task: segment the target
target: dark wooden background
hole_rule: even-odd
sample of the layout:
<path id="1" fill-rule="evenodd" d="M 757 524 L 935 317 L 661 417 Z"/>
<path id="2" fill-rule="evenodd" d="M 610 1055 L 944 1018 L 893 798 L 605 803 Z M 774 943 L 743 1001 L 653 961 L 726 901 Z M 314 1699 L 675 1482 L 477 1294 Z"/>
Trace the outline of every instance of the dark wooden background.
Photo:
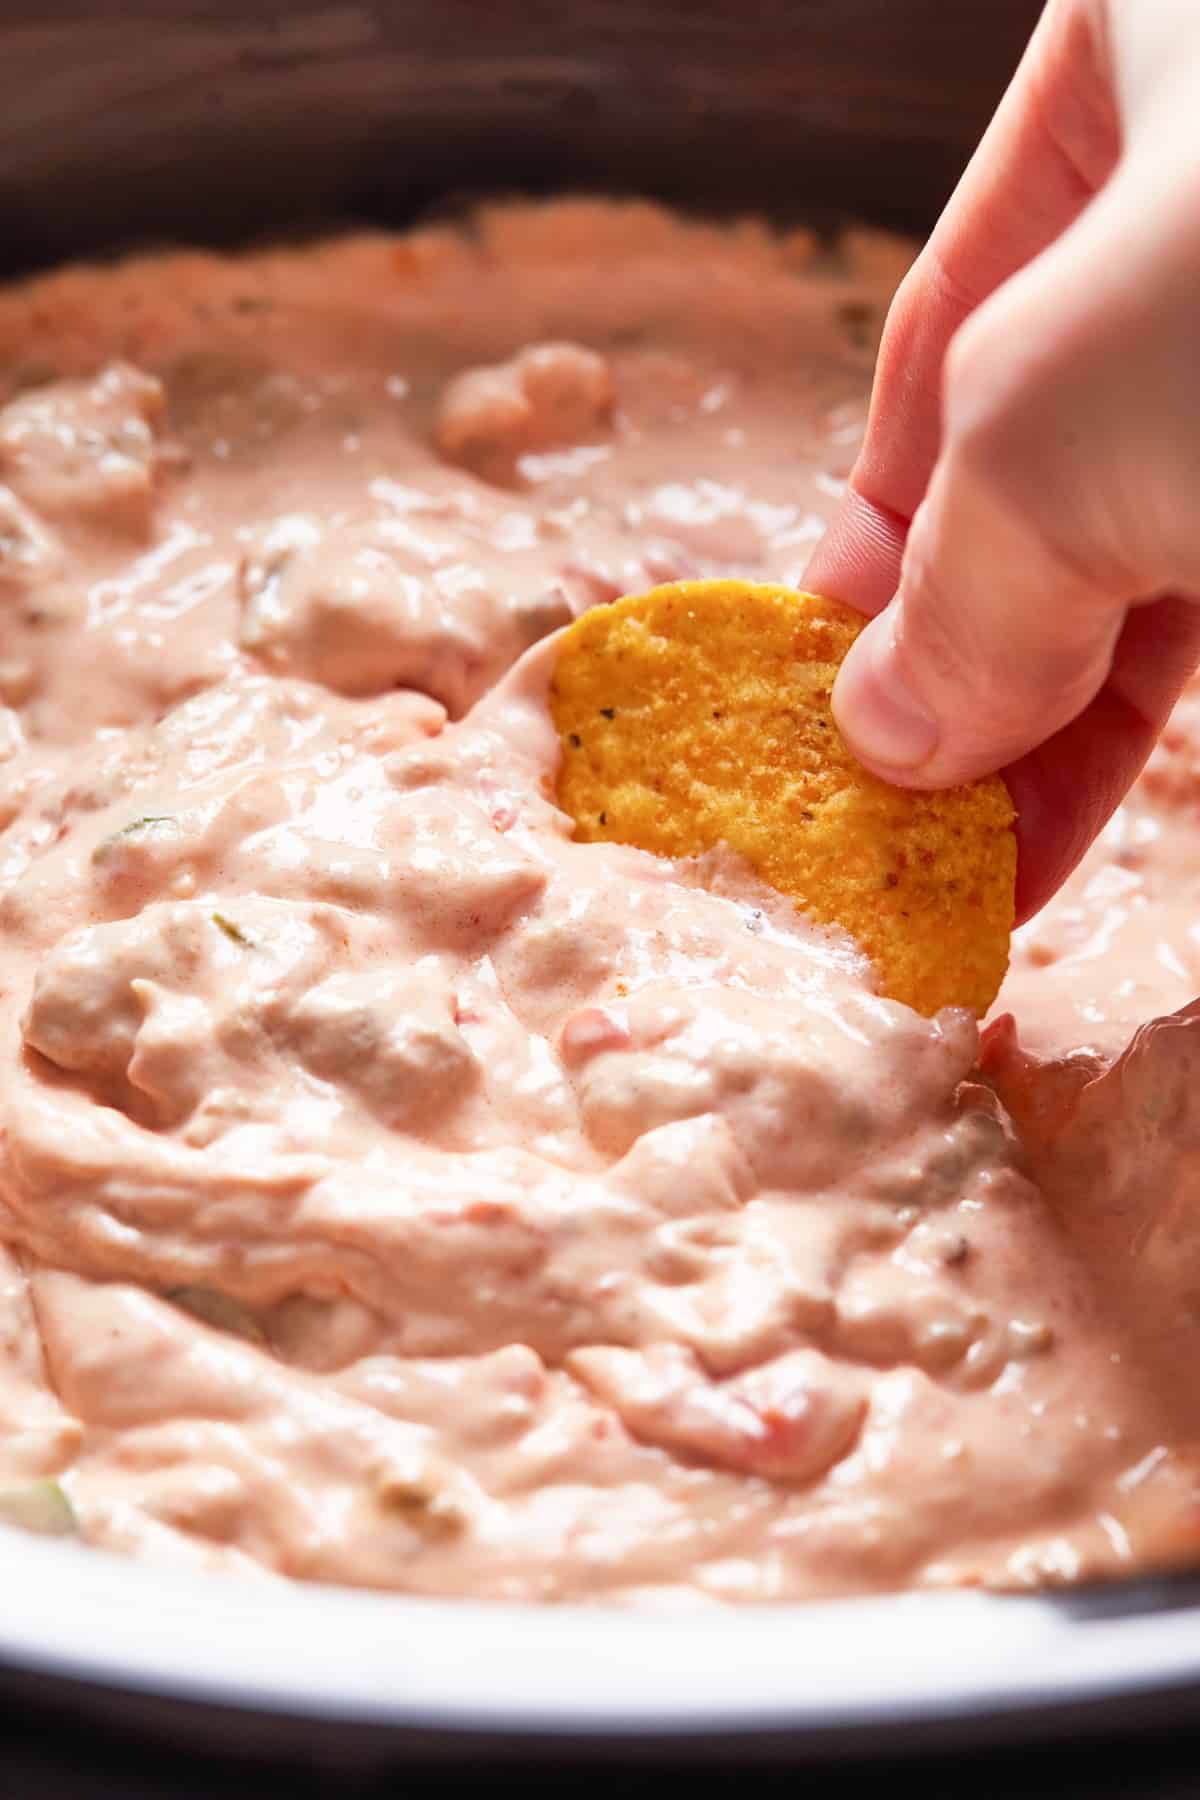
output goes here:
<path id="1" fill-rule="evenodd" d="M 784 215 L 820 218 L 848 210 L 909 228 L 927 223 L 948 191 L 1011 71 L 1039 9 L 1039 0 L 323 0 L 51 0 L 0 4 L 0 260 L 9 270 L 124 241 L 179 237 L 217 240 L 345 216 L 405 221 L 454 191 L 588 187 L 638 191 L 705 208 L 765 207 Z"/>

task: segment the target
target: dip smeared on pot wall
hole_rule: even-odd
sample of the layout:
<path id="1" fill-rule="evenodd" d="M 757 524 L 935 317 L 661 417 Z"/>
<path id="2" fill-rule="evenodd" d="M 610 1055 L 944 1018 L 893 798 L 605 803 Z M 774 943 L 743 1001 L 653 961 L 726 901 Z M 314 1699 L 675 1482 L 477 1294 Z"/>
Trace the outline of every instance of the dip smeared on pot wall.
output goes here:
<path id="1" fill-rule="evenodd" d="M 929 1020 L 881 996 L 854 943 L 806 923 L 723 853 L 675 865 L 614 843 L 578 843 L 552 801 L 557 762 L 544 653 L 521 654 L 592 603 L 685 577 L 731 573 L 797 584 L 862 432 L 875 330 L 906 250 L 858 233 L 830 254 L 803 237 L 684 224 L 647 207 L 577 203 L 484 212 L 471 232 L 364 238 L 233 261 L 189 254 L 57 275 L 0 297 L 0 359 L 10 372 L 0 424 L 0 1517 L 144 1556 L 425 1592 L 539 1599 L 770 1599 L 983 1580 L 1031 1585 L 1188 1556 L 1195 1547 L 1199 1262 L 1187 1226 L 1198 1029 L 1189 1012 L 1130 1033 L 1200 991 L 1195 698 L 1187 698 L 1138 790 L 1056 905 L 1019 936 L 1005 992 L 1018 1029 L 949 1010 Z"/>

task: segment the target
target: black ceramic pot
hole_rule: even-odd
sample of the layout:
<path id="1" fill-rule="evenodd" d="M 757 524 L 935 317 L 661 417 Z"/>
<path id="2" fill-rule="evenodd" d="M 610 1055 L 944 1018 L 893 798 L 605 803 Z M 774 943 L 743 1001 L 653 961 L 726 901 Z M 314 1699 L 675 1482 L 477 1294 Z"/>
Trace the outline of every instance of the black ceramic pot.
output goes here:
<path id="1" fill-rule="evenodd" d="M 0 10 L 0 264 L 11 270 L 137 240 L 225 240 L 349 218 L 402 223 L 461 192 L 590 188 L 641 192 L 700 209 L 748 208 L 813 219 L 849 211 L 887 224 L 921 228 L 944 200 L 1012 69 L 1039 9 L 1039 0 L 290 0 L 205 0 L 48 0 L 9 0 Z"/>

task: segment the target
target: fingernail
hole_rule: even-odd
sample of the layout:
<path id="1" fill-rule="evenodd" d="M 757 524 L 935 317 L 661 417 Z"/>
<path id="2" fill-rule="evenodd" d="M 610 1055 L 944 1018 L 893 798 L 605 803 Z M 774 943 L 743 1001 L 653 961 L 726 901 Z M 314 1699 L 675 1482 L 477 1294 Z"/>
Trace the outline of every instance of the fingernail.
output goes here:
<path id="1" fill-rule="evenodd" d="M 912 771 L 927 762 L 937 748 L 940 733 L 936 721 L 928 714 L 906 684 L 898 666 L 894 626 L 887 614 L 868 628 L 849 653 L 835 690 L 835 714 L 839 728 L 853 752 L 865 762 L 900 771 Z"/>

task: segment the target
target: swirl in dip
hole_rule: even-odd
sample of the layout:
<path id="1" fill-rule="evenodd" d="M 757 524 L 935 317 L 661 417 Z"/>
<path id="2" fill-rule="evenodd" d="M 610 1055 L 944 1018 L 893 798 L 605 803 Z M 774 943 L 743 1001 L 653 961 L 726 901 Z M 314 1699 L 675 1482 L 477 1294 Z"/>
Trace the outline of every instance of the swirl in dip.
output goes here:
<path id="1" fill-rule="evenodd" d="M 1186 1558 L 1195 1549 L 1200 1275 L 1196 1218 L 1200 971 L 1197 699 L 1186 699 L 1141 784 L 1061 897 L 1020 935 L 995 1024 L 949 1010 L 930 1021 L 884 998 L 854 943 L 808 924 L 722 856 L 678 866 L 620 846 L 576 844 L 551 799 L 557 762 L 539 641 L 586 606 L 678 577 L 725 572 L 796 583 L 857 450 L 877 328 L 906 247 L 857 232 L 831 252 L 805 235 L 685 224 L 649 207 L 587 202 L 483 211 L 471 226 L 229 259 L 179 254 L 57 274 L 0 296 L 0 1120 L 0 1499 L 55 1479 L 86 1541 L 154 1558 L 431 1593 L 530 1599 L 763 1600 L 984 1581 L 1031 1586 Z"/>

